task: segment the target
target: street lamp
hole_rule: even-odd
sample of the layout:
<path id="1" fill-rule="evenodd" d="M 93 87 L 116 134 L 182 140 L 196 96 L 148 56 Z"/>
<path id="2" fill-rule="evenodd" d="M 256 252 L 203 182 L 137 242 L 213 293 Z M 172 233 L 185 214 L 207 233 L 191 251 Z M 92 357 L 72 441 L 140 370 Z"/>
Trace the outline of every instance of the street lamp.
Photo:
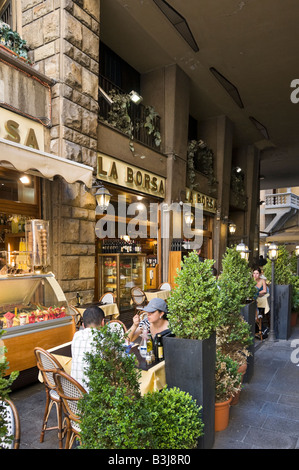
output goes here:
<path id="1" fill-rule="evenodd" d="M 297 261 L 297 276 L 299 276 L 299 246 L 296 246 L 295 255 L 296 253 Z"/>
<path id="2" fill-rule="evenodd" d="M 240 253 L 241 257 L 242 258 L 247 260 L 248 262 L 248 258 L 250 250 L 248 248 L 243 242 L 243 240 L 236 246 L 236 250 Z"/>
<path id="3" fill-rule="evenodd" d="M 109 205 L 110 201 L 111 195 L 107 189 L 99 182 L 95 186 L 91 186 L 96 189 L 95 197 L 100 210 L 105 211 L 106 211 Z"/>
<path id="4" fill-rule="evenodd" d="M 270 330 L 268 338 L 268 341 L 276 341 L 276 338 L 274 328 L 274 313 L 275 291 L 275 261 L 277 260 L 278 254 L 278 248 L 275 243 L 271 243 L 271 244 L 268 249 L 268 258 L 271 260 L 272 264 L 271 288 L 271 299 L 270 320 Z"/>

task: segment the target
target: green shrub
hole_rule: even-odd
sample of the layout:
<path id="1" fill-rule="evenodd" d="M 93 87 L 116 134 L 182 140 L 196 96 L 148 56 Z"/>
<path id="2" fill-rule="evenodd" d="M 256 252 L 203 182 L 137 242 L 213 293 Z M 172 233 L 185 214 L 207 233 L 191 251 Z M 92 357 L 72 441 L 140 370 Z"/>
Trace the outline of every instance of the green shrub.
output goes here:
<path id="1" fill-rule="evenodd" d="M 216 354 L 215 377 L 215 402 L 222 402 L 228 400 L 230 397 L 235 395 L 241 388 L 241 373 L 238 372 L 238 363 L 232 359 L 229 355 L 222 354 L 220 350 L 216 350 Z"/>
<path id="2" fill-rule="evenodd" d="M 189 395 L 176 389 L 164 390 L 141 397 L 139 386 L 140 371 L 136 366 L 136 358 L 134 354 L 128 355 L 124 352 L 123 339 L 119 337 L 117 332 L 113 332 L 105 326 L 98 331 L 94 331 L 94 352 L 86 354 L 87 362 L 88 391 L 80 401 L 79 405 L 81 421 L 81 449 L 138 449 L 173 448 L 192 448 L 196 446 L 197 439 L 202 433 L 202 423 L 199 415 L 200 409 Z"/>
<path id="3" fill-rule="evenodd" d="M 292 283 L 292 265 L 291 258 L 288 251 L 284 245 L 280 245 L 278 248 L 278 257 L 274 264 L 274 270 L 275 284 L 280 285 L 287 285 Z M 270 282 L 272 278 L 272 262 L 268 259 L 266 264 L 264 268 L 264 274 Z"/>
<path id="4" fill-rule="evenodd" d="M 188 393 L 182 391 L 177 388 L 169 389 L 165 388 L 161 391 L 149 392 L 144 397 L 145 405 L 151 418 L 153 430 L 154 444 L 154 449 L 189 449 L 196 448 L 197 444 L 198 438 L 203 435 L 203 428 L 204 426 L 200 417 L 200 411 L 201 407 L 198 407 L 196 403 Z"/>
<path id="5" fill-rule="evenodd" d="M 182 268 L 178 273 L 175 279 L 176 286 L 168 300 L 168 308 L 169 312 L 168 317 L 171 330 L 178 338 L 197 339 L 202 340 L 210 337 L 215 330 L 218 322 L 218 301 L 219 291 L 217 285 L 216 279 L 212 272 L 213 260 L 206 260 L 203 262 L 199 262 L 197 253 L 192 251 L 184 260 L 181 264 Z"/>

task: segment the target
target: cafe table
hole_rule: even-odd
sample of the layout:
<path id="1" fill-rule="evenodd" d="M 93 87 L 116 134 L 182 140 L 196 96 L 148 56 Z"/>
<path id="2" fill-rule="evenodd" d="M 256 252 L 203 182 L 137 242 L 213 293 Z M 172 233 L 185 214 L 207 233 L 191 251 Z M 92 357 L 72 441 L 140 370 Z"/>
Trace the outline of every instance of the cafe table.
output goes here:
<path id="1" fill-rule="evenodd" d="M 131 350 L 136 356 L 138 363 L 138 367 L 141 371 L 141 375 L 139 379 L 140 390 L 142 397 L 146 392 L 161 390 L 166 385 L 165 372 L 165 360 L 151 365 L 147 365 L 145 359 L 140 356 L 138 345 L 136 343 Z M 71 342 L 68 342 L 48 350 L 60 363 L 67 374 L 71 375 L 71 366 L 72 362 L 71 351 Z M 43 381 L 40 371 L 37 379 L 41 382 Z"/>
<path id="2" fill-rule="evenodd" d="M 101 308 L 104 311 L 105 317 L 110 316 L 112 320 L 113 319 L 117 319 L 119 316 L 120 315 L 118 307 L 116 303 L 112 303 L 110 304 L 98 305 L 100 309 Z M 86 309 L 87 308 L 81 308 L 76 307 L 77 309 L 80 313 L 82 315 Z"/>
<path id="3" fill-rule="evenodd" d="M 166 301 L 170 296 L 171 295 L 171 291 L 165 290 L 162 290 L 158 291 L 145 291 L 146 297 L 148 301 L 149 301 L 155 298 L 160 298 Z"/>

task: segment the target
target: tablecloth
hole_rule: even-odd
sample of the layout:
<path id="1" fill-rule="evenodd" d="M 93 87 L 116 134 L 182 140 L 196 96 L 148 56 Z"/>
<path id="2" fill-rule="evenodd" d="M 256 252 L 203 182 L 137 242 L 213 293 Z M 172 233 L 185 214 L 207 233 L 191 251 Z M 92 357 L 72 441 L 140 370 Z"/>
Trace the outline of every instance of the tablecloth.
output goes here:
<path id="1" fill-rule="evenodd" d="M 149 391 L 153 391 L 160 390 L 166 385 L 165 366 L 165 360 L 148 369 L 147 371 L 143 370 L 141 372 L 141 377 L 139 381 L 141 394 L 142 396 Z"/>
<path id="2" fill-rule="evenodd" d="M 152 300 L 154 298 L 160 298 L 164 300 L 166 300 L 170 297 L 171 293 L 171 291 L 163 290 L 159 290 L 161 291 L 151 292 L 145 292 L 146 296 L 148 301 Z"/>
<path id="3" fill-rule="evenodd" d="M 119 316 L 120 315 L 118 307 L 116 303 L 111 303 L 113 304 L 99 305 L 99 306 L 104 312 L 105 316 L 112 316 L 112 319 L 117 319 Z M 82 314 L 84 313 L 85 309 L 79 308 L 76 309 Z"/>

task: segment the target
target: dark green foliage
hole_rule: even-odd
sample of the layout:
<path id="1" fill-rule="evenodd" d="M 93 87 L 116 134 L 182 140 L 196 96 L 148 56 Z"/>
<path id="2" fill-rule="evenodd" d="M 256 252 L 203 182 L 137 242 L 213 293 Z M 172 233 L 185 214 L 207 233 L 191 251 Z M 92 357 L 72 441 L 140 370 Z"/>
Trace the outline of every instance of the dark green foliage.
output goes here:
<path id="1" fill-rule="evenodd" d="M 202 423 L 199 417 L 199 409 L 188 395 L 178 390 L 165 390 L 141 397 L 138 380 L 141 373 L 136 367 L 136 359 L 134 355 L 127 355 L 124 350 L 123 341 L 116 332 L 112 332 L 106 326 L 94 334 L 94 344 L 95 350 L 93 354 L 87 354 L 88 364 L 89 391 L 79 403 L 81 418 L 81 436 L 83 449 L 139 449 L 172 448 L 163 446 L 170 445 L 183 446 L 180 448 L 193 448 L 202 432 Z M 162 434 L 167 433 L 167 440 L 162 438 Z"/>
<path id="2" fill-rule="evenodd" d="M 171 330 L 178 338 L 195 339 L 201 340 L 209 338 L 216 329 L 218 322 L 218 303 L 219 291 L 217 285 L 216 279 L 212 272 L 213 260 L 206 260 L 203 262 L 199 262 L 197 253 L 193 252 L 184 258 L 181 269 L 175 279 L 176 286 L 168 300 L 168 306 L 169 312 L 168 317 Z"/>
<path id="3" fill-rule="evenodd" d="M 287 285 L 292 283 L 292 265 L 291 258 L 288 251 L 284 245 L 280 245 L 278 248 L 278 257 L 274 265 L 274 270 L 275 284 L 280 285 Z M 268 259 L 266 264 L 264 268 L 264 275 L 266 276 L 267 280 L 271 281 L 272 277 L 272 261 Z"/>

